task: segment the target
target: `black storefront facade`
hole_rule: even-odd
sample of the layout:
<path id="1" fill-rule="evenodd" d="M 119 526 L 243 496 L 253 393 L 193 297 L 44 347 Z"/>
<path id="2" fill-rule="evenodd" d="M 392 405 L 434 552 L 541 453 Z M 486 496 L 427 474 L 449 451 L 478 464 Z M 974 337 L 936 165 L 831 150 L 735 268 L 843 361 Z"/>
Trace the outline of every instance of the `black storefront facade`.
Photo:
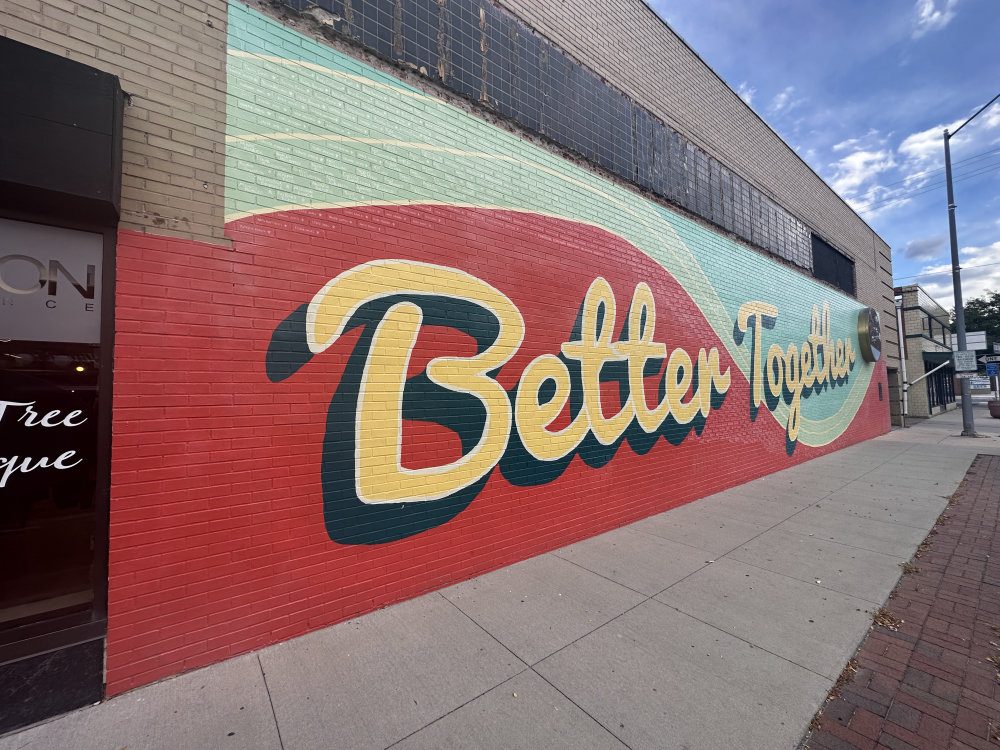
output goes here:
<path id="1" fill-rule="evenodd" d="M 94 68 L 0 37 L 0 441 L 0 733 L 103 698 L 107 606 L 108 516 L 115 245 L 120 206 L 123 94 L 117 78 Z"/>
<path id="2" fill-rule="evenodd" d="M 931 413 L 948 409 L 956 404 L 955 371 L 953 364 L 953 355 L 949 352 L 923 352 L 925 373 L 929 373 L 926 378 L 927 398 Z"/>

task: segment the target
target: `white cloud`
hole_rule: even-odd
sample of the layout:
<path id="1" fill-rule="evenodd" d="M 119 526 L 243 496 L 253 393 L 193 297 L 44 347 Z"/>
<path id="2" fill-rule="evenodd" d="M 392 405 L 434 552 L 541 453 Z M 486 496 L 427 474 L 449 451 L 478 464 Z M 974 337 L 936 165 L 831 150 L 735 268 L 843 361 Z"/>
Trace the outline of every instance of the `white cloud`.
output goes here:
<path id="1" fill-rule="evenodd" d="M 956 13 L 957 0 L 942 0 L 939 5 L 938 0 L 916 0 L 914 27 L 912 38 L 917 39 L 930 32 L 942 30 L 952 21 Z"/>
<path id="2" fill-rule="evenodd" d="M 837 152 L 857 147 L 861 143 L 861 138 L 851 138 L 840 142 L 832 146 L 833 151 Z"/>
<path id="3" fill-rule="evenodd" d="M 880 196 L 858 196 L 858 191 L 862 185 L 876 177 L 881 173 L 896 166 L 891 150 L 877 150 L 879 151 L 858 150 L 851 153 L 833 164 L 835 173 L 830 183 L 834 190 L 839 194 L 846 197 L 863 197 L 877 200 Z"/>
<path id="4" fill-rule="evenodd" d="M 983 118 L 985 127 L 991 129 L 1000 126 L 1000 103 L 995 103 L 979 116 Z"/>
<path id="5" fill-rule="evenodd" d="M 795 90 L 794 86 L 788 86 L 775 96 L 772 100 L 770 107 L 771 112 L 780 112 L 789 109 L 797 103 L 790 100 Z"/>
<path id="6" fill-rule="evenodd" d="M 742 100 L 749 106 L 752 106 L 752 100 L 758 90 L 754 87 L 752 87 L 744 80 L 737 88 L 737 93 Z"/>
<path id="7" fill-rule="evenodd" d="M 963 299 L 967 300 L 984 295 L 987 291 L 1000 289 L 1000 240 L 984 247 L 965 247 L 960 252 L 960 256 Z M 951 266 L 950 262 L 946 264 L 935 264 L 922 269 L 919 277 L 911 280 L 904 280 L 904 283 L 918 283 L 945 308 L 953 307 L 953 290 Z"/>
<path id="8" fill-rule="evenodd" d="M 910 241 L 905 247 L 901 254 L 905 257 L 915 260 L 930 261 L 940 257 L 945 249 L 946 238 L 942 235 L 936 235 Z"/>
<path id="9" fill-rule="evenodd" d="M 948 126 L 941 125 L 932 127 L 909 135 L 901 142 L 897 150 L 913 168 L 922 168 L 932 162 L 936 165 L 943 165 L 943 132 L 946 126 L 950 131 L 962 123 L 960 120 Z"/>
<path id="10" fill-rule="evenodd" d="M 952 133 L 966 121 L 965 117 L 946 124 L 939 125 L 907 135 L 896 149 L 901 159 L 900 170 L 906 190 L 912 191 L 933 182 L 940 183 L 944 177 L 944 142 L 943 133 L 946 128 Z M 951 143 L 952 160 L 955 167 L 955 176 L 960 177 L 972 164 L 962 165 L 963 156 L 980 154 L 994 147 L 1000 140 L 1000 135 L 996 131 L 1000 123 L 1000 106 L 995 105 L 984 112 L 966 127 Z M 968 115 L 975 114 L 973 109 Z"/>
<path id="11" fill-rule="evenodd" d="M 872 127 L 865 135 L 858 137 L 850 138 L 833 145 L 832 150 L 836 152 L 860 148 L 863 144 L 867 148 L 871 148 L 881 146 L 885 144 L 887 139 L 884 137 L 880 137 L 879 131 Z"/>
<path id="12" fill-rule="evenodd" d="M 858 212 L 870 222 L 881 213 L 901 208 L 911 202 L 913 198 L 932 190 L 944 182 L 943 133 L 946 127 L 952 133 L 978 109 L 974 107 L 953 122 L 938 125 L 906 135 L 895 149 L 889 143 L 892 133 L 884 135 L 874 129 L 861 136 L 849 138 L 833 145 L 834 154 L 849 153 L 830 165 L 834 171 L 828 182 Z M 983 162 L 969 162 L 963 165 L 963 159 L 992 150 L 1000 141 L 1000 102 L 984 112 L 972 122 L 951 143 L 956 179 Z"/>

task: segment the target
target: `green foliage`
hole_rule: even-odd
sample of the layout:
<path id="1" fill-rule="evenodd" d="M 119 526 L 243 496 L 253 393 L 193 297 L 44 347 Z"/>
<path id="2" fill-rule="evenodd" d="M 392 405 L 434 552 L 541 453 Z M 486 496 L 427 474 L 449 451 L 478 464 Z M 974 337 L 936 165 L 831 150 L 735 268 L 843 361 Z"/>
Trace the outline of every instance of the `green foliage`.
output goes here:
<path id="1" fill-rule="evenodd" d="M 1000 291 L 988 290 L 983 296 L 966 301 L 964 306 L 966 331 L 977 331 L 982 330 L 986 331 L 987 345 L 992 354 L 992 344 L 1000 341 Z"/>

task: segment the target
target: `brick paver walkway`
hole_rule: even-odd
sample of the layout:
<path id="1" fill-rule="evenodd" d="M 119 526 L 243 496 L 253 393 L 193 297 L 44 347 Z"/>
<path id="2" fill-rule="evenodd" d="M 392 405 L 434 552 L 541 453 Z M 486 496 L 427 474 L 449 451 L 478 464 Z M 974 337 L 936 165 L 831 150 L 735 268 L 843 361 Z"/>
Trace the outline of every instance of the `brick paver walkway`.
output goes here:
<path id="1" fill-rule="evenodd" d="M 1000 750 L 1000 534 L 996 528 L 1000 506 L 1000 456 L 979 456 L 914 561 L 920 571 L 903 575 L 885 610 L 902 621 L 895 631 L 885 625 L 873 628 L 841 678 L 839 696 L 828 703 L 814 722 L 815 729 L 802 745 L 815 750 L 846 750 L 851 748 L 905 750 L 967 749 Z"/>

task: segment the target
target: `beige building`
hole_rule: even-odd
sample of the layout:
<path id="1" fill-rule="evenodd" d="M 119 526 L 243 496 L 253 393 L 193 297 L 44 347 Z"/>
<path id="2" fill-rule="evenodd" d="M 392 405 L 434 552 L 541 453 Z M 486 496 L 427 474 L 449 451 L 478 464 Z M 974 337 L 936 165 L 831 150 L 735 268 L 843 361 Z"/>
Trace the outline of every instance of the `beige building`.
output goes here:
<path id="1" fill-rule="evenodd" d="M 952 336 L 948 311 L 939 304 L 918 284 L 895 288 L 895 297 L 901 344 L 902 376 L 905 384 L 903 408 L 905 415 L 911 418 L 926 418 L 956 407 L 954 368 L 950 363 L 952 359 Z"/>

